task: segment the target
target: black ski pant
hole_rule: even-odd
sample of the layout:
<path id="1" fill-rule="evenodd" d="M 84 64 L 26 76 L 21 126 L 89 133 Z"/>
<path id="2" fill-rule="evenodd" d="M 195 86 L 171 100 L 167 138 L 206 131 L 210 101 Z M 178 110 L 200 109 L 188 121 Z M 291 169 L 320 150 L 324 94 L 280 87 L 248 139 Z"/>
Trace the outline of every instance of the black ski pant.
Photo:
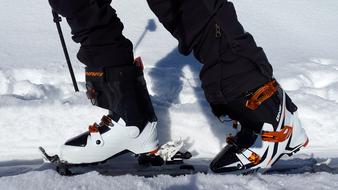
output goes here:
<path id="1" fill-rule="evenodd" d="M 133 47 L 131 42 L 122 35 L 123 25 L 117 16 L 115 10 L 110 6 L 111 0 L 49 0 L 50 4 L 55 11 L 65 17 L 71 28 L 74 42 L 82 44 L 77 56 L 79 60 L 89 68 L 94 68 L 92 69 L 114 66 L 132 64 L 134 59 L 133 54 Z"/>
<path id="2" fill-rule="evenodd" d="M 226 105 L 240 97 L 244 96 L 250 91 L 261 86 L 272 79 L 272 68 L 268 61 L 262 48 L 258 47 L 253 38 L 249 33 L 245 32 L 237 17 L 233 4 L 225 0 L 148 0 L 149 5 L 152 10 L 158 17 L 160 21 L 164 26 L 179 42 L 179 49 L 181 53 L 186 54 L 193 52 L 195 56 L 203 65 L 200 77 L 207 101 L 209 102 L 216 116 L 221 115 L 216 108 L 220 105 Z M 94 69 L 122 65 L 132 64 L 133 60 L 132 43 L 122 35 L 123 25 L 117 16 L 114 9 L 110 6 L 111 0 L 48 0 L 54 10 L 66 18 L 72 30 L 74 42 L 81 43 L 81 47 L 78 53 L 78 59 L 88 67 Z"/>

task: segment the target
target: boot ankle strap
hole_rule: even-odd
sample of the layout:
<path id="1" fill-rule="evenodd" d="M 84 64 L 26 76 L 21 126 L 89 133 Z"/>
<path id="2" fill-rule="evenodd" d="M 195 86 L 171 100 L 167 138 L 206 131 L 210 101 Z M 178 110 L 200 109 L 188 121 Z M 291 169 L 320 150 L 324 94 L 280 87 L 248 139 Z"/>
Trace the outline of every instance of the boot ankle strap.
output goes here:
<path id="1" fill-rule="evenodd" d="M 264 85 L 254 92 L 252 96 L 250 97 L 249 98 L 246 103 L 246 107 L 252 110 L 256 110 L 261 104 L 272 96 L 277 92 L 279 84 L 275 81 L 277 80 L 272 80 Z"/>

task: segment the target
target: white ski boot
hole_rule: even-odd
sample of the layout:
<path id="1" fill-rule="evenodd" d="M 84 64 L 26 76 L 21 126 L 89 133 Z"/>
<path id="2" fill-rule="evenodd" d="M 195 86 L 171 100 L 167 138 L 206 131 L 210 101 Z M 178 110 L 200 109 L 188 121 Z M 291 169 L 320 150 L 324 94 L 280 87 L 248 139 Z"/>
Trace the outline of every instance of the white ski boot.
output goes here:
<path id="1" fill-rule="evenodd" d="M 157 122 L 148 122 L 144 129 L 141 132 L 138 127 L 132 126 L 127 126 L 121 118 L 117 123 L 108 116 L 104 116 L 100 124 L 94 124 L 89 127 L 89 131 L 82 134 L 66 142 L 61 148 L 59 157 L 61 161 L 70 164 L 81 164 L 102 162 L 125 151 L 129 151 L 136 154 L 140 154 L 152 152 L 158 149 L 157 131 L 156 126 Z"/>
<path id="2" fill-rule="evenodd" d="M 82 134 L 68 141 L 62 146 L 59 157 L 62 162 L 66 162 L 70 164 L 87 164 L 105 161 L 111 157 L 116 156 L 125 151 L 129 151 L 138 154 L 149 153 L 158 149 L 157 130 L 156 131 L 157 118 L 153 108 L 144 77 L 143 72 L 143 64 L 141 58 L 136 58 L 134 64 L 122 65 L 100 68 L 86 68 L 86 79 L 87 95 L 93 104 L 99 107 L 109 110 L 109 116 L 104 116 L 99 124 L 96 123 L 89 127 L 89 131 Z"/>
<path id="3" fill-rule="evenodd" d="M 284 155 L 288 155 L 291 156 L 302 148 L 307 146 L 309 141 L 304 129 L 302 128 L 296 111 L 292 112 L 288 110 L 288 107 L 286 102 L 288 97 L 282 89 L 278 87 L 276 90 L 281 103 L 277 114 L 275 118 L 277 121 L 274 125 L 269 123 L 264 123 L 260 133 L 257 133 L 252 130 L 241 127 L 241 130 L 233 137 L 228 137 L 227 141 L 228 145 L 218 154 L 210 165 L 211 170 L 216 173 L 248 174 L 257 172 L 261 173 L 265 172 Z M 267 95 L 262 93 L 261 96 L 265 96 Z"/>

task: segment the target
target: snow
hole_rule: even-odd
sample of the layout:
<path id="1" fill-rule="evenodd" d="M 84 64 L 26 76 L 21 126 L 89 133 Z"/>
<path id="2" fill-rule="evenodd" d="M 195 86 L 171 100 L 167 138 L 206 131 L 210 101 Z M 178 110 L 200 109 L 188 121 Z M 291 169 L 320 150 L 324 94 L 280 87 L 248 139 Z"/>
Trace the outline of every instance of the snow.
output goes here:
<path id="1" fill-rule="evenodd" d="M 106 111 L 90 105 L 85 95 L 83 67 L 76 59 L 76 53 L 79 46 L 71 41 L 69 28 L 65 22 L 61 22 L 81 92 L 74 93 L 71 81 L 55 27 L 53 23 L 48 2 L 43 0 L 27 1 L 13 0 L 9 1 L 1 0 L 0 13 L 0 135 L 0 189 L 161 189 L 297 189 L 306 187 L 308 189 L 338 189 L 338 176 L 326 173 L 281 175 L 223 176 L 210 174 L 206 175 L 202 174 L 177 177 L 161 176 L 153 178 L 146 178 L 130 176 L 104 177 L 95 172 L 73 177 L 62 177 L 48 168 L 38 168 L 42 162 L 37 146 L 43 145 L 50 153 L 57 153 L 59 147 L 65 140 L 86 130 L 87 126 L 100 118 Z M 333 0 L 322 1 L 310 0 L 287 1 L 267 0 L 234 0 L 239 18 L 246 29 L 254 35 L 258 44 L 264 48 L 274 68 L 275 76 L 294 100 L 299 107 L 299 115 L 310 139 L 310 147 L 301 151 L 298 155 L 313 156 L 317 158 L 330 158 L 336 163 L 338 159 L 338 132 L 337 128 L 338 118 L 338 34 L 337 17 L 338 2 Z M 177 43 L 161 25 L 146 5 L 146 1 L 134 0 L 123 1 L 113 0 L 112 4 L 125 25 L 124 34 L 136 44 L 135 55 L 141 56 L 146 65 L 145 71 L 149 89 L 159 120 L 159 137 L 162 143 L 172 139 L 182 137 L 185 141 L 187 148 L 198 159 L 211 159 L 223 147 L 226 133 L 230 132 L 229 127 L 223 126 L 211 113 L 200 86 L 198 75 L 200 65 L 190 56 L 186 57 L 179 55 L 176 49 Z"/>
<path id="2" fill-rule="evenodd" d="M 82 190 L 93 189 L 135 189 L 150 190 L 154 189 L 159 190 L 177 190 L 196 189 L 207 190 L 211 189 L 216 190 L 232 189 L 237 190 L 266 190 L 273 189 L 277 190 L 292 189 L 300 189 L 304 188 L 304 184 L 312 184 L 305 187 L 307 189 L 311 190 L 324 189 L 338 189 L 338 176 L 325 173 L 311 175 L 309 174 L 287 176 L 289 175 L 277 175 L 269 176 L 265 175 L 245 176 L 240 177 L 233 175 L 221 176 L 200 174 L 173 178 L 169 176 L 162 176 L 154 178 L 149 178 L 135 177 L 130 175 L 117 177 L 103 177 L 94 172 L 74 177 L 60 177 L 57 173 L 50 171 L 45 171 L 43 172 L 33 172 L 17 176 L 3 178 L 0 182 L 0 186 L 4 187 L 8 190 L 24 189 L 28 190 L 45 189 L 49 188 L 54 189 L 78 189 Z"/>

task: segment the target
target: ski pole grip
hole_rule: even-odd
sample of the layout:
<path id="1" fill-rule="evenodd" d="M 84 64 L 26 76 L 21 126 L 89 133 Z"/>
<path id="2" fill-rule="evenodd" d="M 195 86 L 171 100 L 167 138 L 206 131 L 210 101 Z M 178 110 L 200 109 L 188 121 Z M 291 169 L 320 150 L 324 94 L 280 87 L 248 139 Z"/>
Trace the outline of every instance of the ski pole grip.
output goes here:
<path id="1" fill-rule="evenodd" d="M 60 17 L 56 11 L 52 10 L 53 20 L 55 23 L 60 23 L 62 20 L 62 18 Z"/>

